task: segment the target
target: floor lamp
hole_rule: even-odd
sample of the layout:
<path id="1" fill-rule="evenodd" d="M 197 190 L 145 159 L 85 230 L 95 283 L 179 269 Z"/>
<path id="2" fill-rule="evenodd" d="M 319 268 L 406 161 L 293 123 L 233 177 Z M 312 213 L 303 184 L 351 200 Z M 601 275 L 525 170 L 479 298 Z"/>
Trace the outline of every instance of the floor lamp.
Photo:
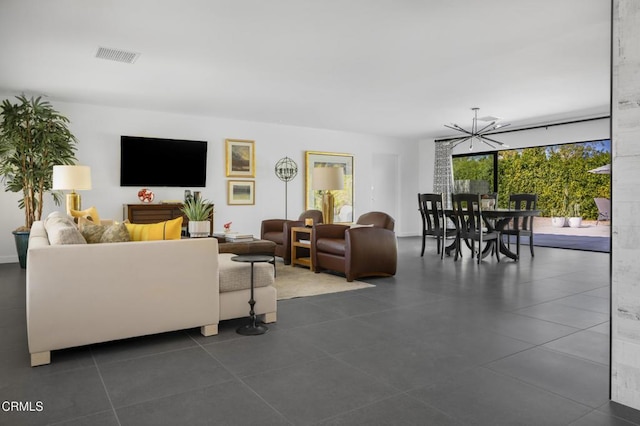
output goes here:
<path id="1" fill-rule="evenodd" d="M 92 186 L 91 181 L 90 166 L 68 165 L 57 165 L 53 167 L 53 181 L 52 190 L 72 190 L 66 196 L 66 211 L 68 215 L 73 210 L 81 210 L 81 198 L 79 194 L 74 191 L 79 190 L 90 190 Z"/>
<path id="2" fill-rule="evenodd" d="M 315 167 L 313 170 L 313 182 L 312 189 L 322 191 L 322 210 L 324 223 L 330 224 L 333 223 L 334 211 L 334 197 L 331 191 L 344 189 L 344 176 L 343 169 L 339 167 Z"/>
<path id="3" fill-rule="evenodd" d="M 287 218 L 288 213 L 287 202 L 288 197 L 287 192 L 287 186 L 288 182 L 295 178 L 298 172 L 298 167 L 294 160 L 288 157 L 284 157 L 277 162 L 275 166 L 275 173 L 279 179 L 285 182 L 285 221 Z"/>

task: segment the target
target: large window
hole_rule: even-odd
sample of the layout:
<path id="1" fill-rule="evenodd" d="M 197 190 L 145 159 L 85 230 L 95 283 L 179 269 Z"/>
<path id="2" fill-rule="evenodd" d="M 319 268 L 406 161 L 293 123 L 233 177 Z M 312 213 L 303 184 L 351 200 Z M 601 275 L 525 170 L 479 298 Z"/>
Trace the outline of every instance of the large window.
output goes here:
<path id="1" fill-rule="evenodd" d="M 483 194 L 488 193 L 497 192 L 498 183 L 497 178 L 497 153 L 470 154 L 466 154 L 453 156 L 454 188 L 454 192 L 459 193 L 478 193 Z"/>
<path id="2" fill-rule="evenodd" d="M 598 210 L 593 199 L 597 197 L 610 198 L 610 175 L 589 173 L 589 170 L 611 163 L 611 147 L 610 140 L 594 141 L 499 151 L 490 153 L 458 155 L 453 157 L 453 167 L 456 192 L 472 192 L 477 193 L 498 192 L 500 207 L 507 207 L 509 194 L 516 193 L 538 193 L 538 206 L 544 216 L 561 215 L 572 215 L 577 208 L 584 219 L 596 219 Z"/>

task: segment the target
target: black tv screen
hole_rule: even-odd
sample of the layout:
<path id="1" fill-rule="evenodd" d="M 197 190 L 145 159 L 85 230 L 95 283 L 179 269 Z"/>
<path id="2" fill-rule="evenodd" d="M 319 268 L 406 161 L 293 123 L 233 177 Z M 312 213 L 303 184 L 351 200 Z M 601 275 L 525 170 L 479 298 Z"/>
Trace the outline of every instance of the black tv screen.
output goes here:
<path id="1" fill-rule="evenodd" d="M 128 136 L 121 136 L 120 186 L 161 187 L 206 187 L 207 141 L 197 141 L 140 137 Z"/>

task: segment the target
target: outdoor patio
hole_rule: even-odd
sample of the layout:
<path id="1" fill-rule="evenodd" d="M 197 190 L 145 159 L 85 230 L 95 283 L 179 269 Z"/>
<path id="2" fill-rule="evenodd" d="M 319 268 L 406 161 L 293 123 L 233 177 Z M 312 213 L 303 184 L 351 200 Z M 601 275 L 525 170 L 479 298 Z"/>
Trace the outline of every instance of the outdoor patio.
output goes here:
<path id="1" fill-rule="evenodd" d="M 536 217 L 534 220 L 534 230 L 535 234 L 544 234 L 563 235 L 580 236 L 603 237 L 610 237 L 610 221 L 583 220 L 581 228 L 561 227 L 553 227 L 551 224 L 551 218 L 545 217 Z"/>
<path id="2" fill-rule="evenodd" d="M 581 228 L 561 227 L 555 227 L 551 225 L 551 218 L 541 217 L 534 218 L 534 246 L 540 246 L 592 251 L 603 252 L 610 252 L 610 221 L 583 220 Z"/>

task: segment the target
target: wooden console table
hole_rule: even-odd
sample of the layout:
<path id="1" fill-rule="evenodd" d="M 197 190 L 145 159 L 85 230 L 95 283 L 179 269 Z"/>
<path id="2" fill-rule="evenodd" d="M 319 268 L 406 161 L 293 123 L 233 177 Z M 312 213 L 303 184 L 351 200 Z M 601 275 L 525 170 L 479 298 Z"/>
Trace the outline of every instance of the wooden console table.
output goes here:
<path id="1" fill-rule="evenodd" d="M 291 227 L 291 266 L 295 266 L 297 264 L 306 266 L 313 270 L 313 266 L 311 256 L 311 246 L 310 242 L 313 228 L 301 227 Z M 305 252 L 308 252 L 308 256 L 299 256 L 299 249 L 306 249 Z M 301 241 L 300 236 L 307 241 Z"/>
<path id="2" fill-rule="evenodd" d="M 123 217 L 133 223 L 138 223 L 142 224 L 149 223 L 156 223 L 177 218 L 178 217 L 183 217 L 183 227 L 186 228 L 189 222 L 187 218 L 180 209 L 183 203 L 139 203 L 137 204 L 125 204 L 123 210 Z M 213 210 L 209 218 L 210 222 L 210 235 L 213 235 L 214 227 L 213 228 L 214 218 Z"/>

